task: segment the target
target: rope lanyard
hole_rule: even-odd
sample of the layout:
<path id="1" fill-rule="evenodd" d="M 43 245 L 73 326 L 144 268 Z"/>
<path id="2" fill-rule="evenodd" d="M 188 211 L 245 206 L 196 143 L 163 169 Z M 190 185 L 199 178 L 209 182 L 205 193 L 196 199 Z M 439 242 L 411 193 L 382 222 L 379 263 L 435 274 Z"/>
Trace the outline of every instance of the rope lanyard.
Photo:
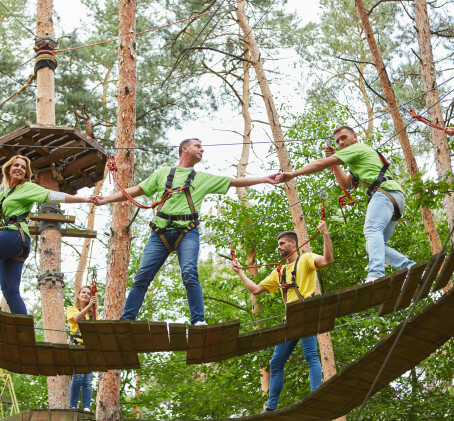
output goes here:
<path id="1" fill-rule="evenodd" d="M 97 292 L 97 272 L 96 268 L 93 269 L 92 278 L 92 284 L 90 290 L 91 290 L 91 294 L 92 298 Z M 97 320 L 97 308 L 96 303 L 93 307 L 93 314 L 94 320 Z"/>
<path id="2" fill-rule="evenodd" d="M 422 115 L 418 114 L 412 109 L 409 110 L 405 109 L 405 111 L 409 114 L 415 119 L 423 123 L 432 128 L 433 128 L 446 132 L 448 128 L 437 125 L 422 117 Z"/>

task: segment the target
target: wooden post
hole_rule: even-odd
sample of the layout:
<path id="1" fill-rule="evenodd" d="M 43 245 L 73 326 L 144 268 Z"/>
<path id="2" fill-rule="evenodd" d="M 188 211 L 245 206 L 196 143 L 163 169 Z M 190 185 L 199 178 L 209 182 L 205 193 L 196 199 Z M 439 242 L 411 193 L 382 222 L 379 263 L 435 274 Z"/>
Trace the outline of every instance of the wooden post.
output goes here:
<path id="1" fill-rule="evenodd" d="M 399 141 L 400 141 L 410 176 L 414 177 L 420 173 L 418 166 L 416 162 L 404 124 L 402 117 L 399 111 L 397 102 L 380 52 L 365 8 L 362 0 L 355 0 L 356 5 L 376 68 L 379 76 L 383 91 L 388 107 L 391 111 L 391 115 Z M 431 210 L 420 207 L 422 217 L 430 243 L 432 254 L 438 253 L 442 247 L 438 232 L 435 225 Z"/>
<path id="2" fill-rule="evenodd" d="M 134 138 L 136 118 L 136 25 L 135 21 L 136 9 L 136 0 L 119 0 L 119 29 L 118 52 L 119 69 L 116 147 L 134 147 L 135 142 Z M 132 204 L 127 201 L 114 204 L 109 245 L 109 257 L 106 284 L 106 293 L 104 307 L 104 319 L 117 320 L 121 315 L 124 306 L 130 256 L 131 230 L 125 230 L 132 217 Z M 112 421 L 120 419 L 120 371 L 112 370 L 106 373 L 101 373 L 98 388 L 96 415 L 97 420 L 106 420 Z M 132 186 L 134 178 L 134 150 L 119 149 L 116 158 L 119 182 L 126 187 Z"/>
<path id="3" fill-rule="evenodd" d="M 38 286 L 41 296 L 43 315 L 43 324 L 45 329 L 53 329 L 43 331 L 46 342 L 67 343 L 63 293 L 63 276 L 61 272 L 61 232 L 57 229 L 50 229 L 42 232 L 40 250 L 40 275 L 38 279 Z M 54 71 L 48 67 L 41 67 L 37 72 L 37 97 L 36 108 L 38 124 L 55 125 L 55 94 Z M 57 42 L 52 39 L 54 35 L 52 15 L 53 9 L 53 0 L 37 0 L 37 36 L 36 47 L 37 51 L 46 48 L 53 49 Z M 70 376 L 47 377 L 49 409 L 69 408 Z M 52 170 L 39 174 L 37 181 L 41 186 L 58 192 L 59 187 Z"/>
<path id="4" fill-rule="evenodd" d="M 239 2 L 237 8 L 238 23 L 244 33 L 245 39 L 251 54 L 251 59 L 261 91 L 275 143 L 277 153 L 282 171 L 288 172 L 292 170 L 290 159 L 284 140 L 284 138 L 278 115 L 263 66 L 260 57 L 259 51 L 251 28 L 244 12 L 244 2 Z M 296 206 L 293 205 L 299 202 L 299 198 L 294 178 L 285 187 L 289 204 L 293 206 L 290 207 L 294 229 L 298 236 L 298 239 L 301 244 L 309 238 L 307 232 L 305 221 L 301 206 Z M 336 369 L 331 339 L 329 334 L 318 335 L 324 378 L 326 380 L 336 374 Z M 310 252 L 312 247 L 308 244 L 303 251 Z M 316 294 L 320 294 L 320 287 L 318 281 Z"/>
<path id="5" fill-rule="evenodd" d="M 433 55 L 430 34 L 430 26 L 426 0 L 414 0 L 414 7 L 420 56 L 421 72 L 423 89 L 427 92 L 425 96 L 426 105 L 428 112 L 429 120 L 438 125 L 444 126 L 444 122 L 437 85 Z M 452 173 L 452 168 L 449 148 L 446 133 L 437 129 L 431 128 L 431 136 L 434 152 L 438 177 L 442 177 Z M 454 225 L 454 202 L 451 195 L 447 194 L 442 199 L 450 231 Z M 452 177 L 447 176 L 446 181 L 452 182 Z"/>

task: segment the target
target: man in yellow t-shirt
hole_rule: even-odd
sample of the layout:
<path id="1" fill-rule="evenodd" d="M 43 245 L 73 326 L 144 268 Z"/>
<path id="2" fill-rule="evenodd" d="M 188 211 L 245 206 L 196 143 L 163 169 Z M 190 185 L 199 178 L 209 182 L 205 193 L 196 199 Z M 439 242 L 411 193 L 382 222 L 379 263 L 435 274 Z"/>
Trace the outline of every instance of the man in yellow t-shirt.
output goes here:
<path id="1" fill-rule="evenodd" d="M 278 243 L 278 250 L 282 257 L 286 257 L 285 276 L 280 284 L 278 273 L 276 269 L 264 280 L 257 284 L 246 276 L 238 262 L 234 261 L 232 266 L 246 287 L 252 294 L 257 295 L 267 291 L 273 293 L 279 288 L 286 303 L 310 297 L 315 293 L 316 285 L 316 271 L 332 263 L 333 259 L 333 250 L 326 223 L 321 221 L 318 227 L 324 238 L 324 251 L 323 256 L 312 253 L 304 253 L 299 257 L 297 252 L 298 240 L 296 233 L 292 231 L 287 231 L 280 234 L 277 239 Z M 299 339 L 276 345 L 270 365 L 270 379 L 269 396 L 266 411 L 276 410 L 284 382 L 284 366 L 294 349 Z M 309 378 L 312 392 L 321 385 L 322 372 L 319 358 L 317 352 L 317 340 L 316 336 L 301 339 L 303 353 L 309 367 Z M 283 274 L 284 267 L 280 273 Z"/>

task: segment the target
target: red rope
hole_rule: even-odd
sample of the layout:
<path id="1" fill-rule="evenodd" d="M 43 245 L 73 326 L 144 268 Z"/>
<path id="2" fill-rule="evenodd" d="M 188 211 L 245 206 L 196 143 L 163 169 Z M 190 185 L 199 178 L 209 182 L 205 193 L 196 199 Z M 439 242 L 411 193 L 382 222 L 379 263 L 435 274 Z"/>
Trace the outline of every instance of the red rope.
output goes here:
<path id="1" fill-rule="evenodd" d="M 113 179 L 116 183 L 118 187 L 127 199 L 132 203 L 138 207 L 144 209 L 148 209 L 153 208 L 153 205 L 150 206 L 144 205 L 138 202 L 131 196 L 127 193 L 125 188 L 119 183 L 117 176 L 118 169 L 116 165 L 115 158 L 112 156 L 108 156 L 107 159 L 107 164 L 109 171 L 109 182 L 111 182 L 111 178 L 110 180 L 111 174 Z"/>
<path id="2" fill-rule="evenodd" d="M 338 200 L 341 207 L 346 206 L 353 206 L 356 202 L 347 190 L 346 188 L 343 184 L 334 166 L 331 169 L 333 174 L 334 174 L 338 183 L 342 189 L 344 193 L 344 195 L 343 196 L 339 196 Z M 351 201 L 349 202 L 345 201 L 347 197 Z"/>
<path id="3" fill-rule="evenodd" d="M 426 119 L 419 114 L 415 114 L 417 113 L 413 110 L 404 110 L 408 113 L 415 119 L 429 126 L 430 127 L 443 131 L 446 131 L 446 127 L 442 127 L 430 122 L 430 121 Z"/>
<path id="4" fill-rule="evenodd" d="M 97 288 L 97 275 L 94 269 L 92 280 L 92 284 L 90 289 L 91 291 L 91 297 L 94 297 L 96 294 L 98 289 Z M 97 310 L 96 303 L 93 307 L 93 316 L 96 321 L 97 319 Z"/>

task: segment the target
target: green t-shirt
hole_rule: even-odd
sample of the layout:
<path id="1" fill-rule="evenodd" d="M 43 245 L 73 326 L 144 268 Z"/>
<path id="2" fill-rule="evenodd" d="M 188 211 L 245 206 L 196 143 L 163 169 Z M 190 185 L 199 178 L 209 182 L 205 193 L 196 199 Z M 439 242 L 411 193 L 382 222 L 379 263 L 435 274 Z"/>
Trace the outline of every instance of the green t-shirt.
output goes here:
<path id="1" fill-rule="evenodd" d="M 14 192 L 5 199 L 2 205 L 2 213 L 6 216 L 20 215 L 31 210 L 35 202 L 42 204 L 46 202 L 50 190 L 44 188 L 36 184 L 29 182 L 27 182 L 16 188 Z M 21 226 L 25 233 L 30 237 L 30 234 L 28 228 L 27 223 L 21 221 Z M 7 195 L 10 189 L 0 193 L 0 200 Z M 18 228 L 14 225 L 9 225 L 3 228 L 8 229 L 17 230 Z"/>
<path id="2" fill-rule="evenodd" d="M 202 172 L 197 172 L 191 184 L 190 191 L 196 213 L 200 213 L 200 207 L 206 195 L 211 194 L 225 194 L 229 187 L 231 181 L 231 177 L 218 176 Z M 170 167 L 166 167 L 157 171 L 139 184 L 147 197 L 157 193 L 159 200 L 164 193 L 166 181 L 171 169 Z M 164 204 L 160 211 L 170 215 L 179 215 L 192 213 L 189 207 L 185 193 L 181 193 L 173 196 L 168 200 Z M 172 188 L 174 189 L 182 186 L 193 169 L 191 168 L 181 168 L 177 167 L 174 178 Z M 167 220 L 156 216 L 154 222 L 160 228 L 164 228 L 167 224 Z M 172 225 L 183 228 L 189 225 L 191 221 L 174 221 Z"/>
<path id="3" fill-rule="evenodd" d="M 372 184 L 377 179 L 383 164 L 377 152 L 367 145 L 360 143 L 355 143 L 335 153 L 334 156 L 341 160 L 345 164 L 349 167 L 353 175 L 365 183 Z M 386 190 L 395 190 L 403 192 L 402 187 L 394 180 L 388 180 L 390 181 L 383 182 L 380 187 Z M 392 174 L 387 169 L 385 176 L 392 177 Z"/>

